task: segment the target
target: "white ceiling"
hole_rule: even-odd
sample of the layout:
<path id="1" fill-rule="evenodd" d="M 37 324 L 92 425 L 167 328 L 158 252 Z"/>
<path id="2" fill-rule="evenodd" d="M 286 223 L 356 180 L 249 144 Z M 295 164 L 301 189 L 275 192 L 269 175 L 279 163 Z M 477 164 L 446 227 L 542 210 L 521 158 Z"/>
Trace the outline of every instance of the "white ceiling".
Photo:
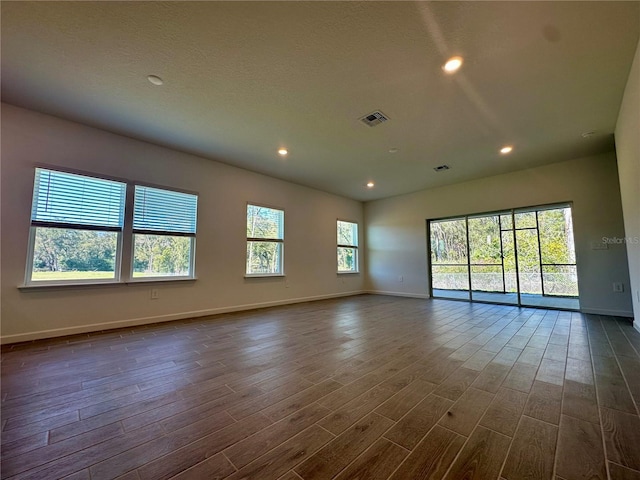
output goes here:
<path id="1" fill-rule="evenodd" d="M 3 101 L 364 201 L 597 153 L 613 149 L 613 130 L 640 30 L 640 1 L 532 2 L 451 2 L 1 2 L 2 96 Z M 456 75 L 446 76 L 440 67 L 452 54 L 464 56 L 464 66 Z M 358 119 L 378 108 L 391 118 L 375 128 L 364 125 Z M 147 81 L 149 73 L 163 77 L 165 84 L 158 88 Z M 514 144 L 513 154 L 503 157 L 497 152 L 503 144 Z M 291 151 L 287 158 L 278 157 L 276 150 L 283 145 Z M 437 174 L 432 168 L 447 163 L 451 169 Z M 368 180 L 377 182 L 374 190 L 364 187 Z M 596 131 L 592 138 L 581 138 L 585 131 Z"/>

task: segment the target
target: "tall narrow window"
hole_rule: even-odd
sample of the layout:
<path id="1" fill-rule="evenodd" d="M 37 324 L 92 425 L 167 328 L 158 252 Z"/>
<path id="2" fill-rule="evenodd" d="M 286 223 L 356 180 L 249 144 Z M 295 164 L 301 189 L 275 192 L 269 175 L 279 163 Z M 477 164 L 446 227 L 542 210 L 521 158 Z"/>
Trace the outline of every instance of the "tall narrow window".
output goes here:
<path id="1" fill-rule="evenodd" d="M 247 209 L 247 244 L 246 275 L 262 276 L 267 275 L 283 275 L 284 216 L 283 210 L 248 204 Z"/>
<path id="2" fill-rule="evenodd" d="M 42 283 L 95 282 L 118 280 L 123 227 L 126 184 L 119 182 L 63 172 L 36 168 L 31 218 L 31 225 L 26 284 Z"/>
<path id="3" fill-rule="evenodd" d="M 358 227 L 357 223 L 338 220 L 337 223 L 337 264 L 339 273 L 354 273 L 358 272 Z"/>
<path id="4" fill-rule="evenodd" d="M 133 278 L 183 277 L 192 278 L 194 274 L 194 262 L 197 216 L 197 195 L 168 190 L 135 185 L 133 227 Z"/>

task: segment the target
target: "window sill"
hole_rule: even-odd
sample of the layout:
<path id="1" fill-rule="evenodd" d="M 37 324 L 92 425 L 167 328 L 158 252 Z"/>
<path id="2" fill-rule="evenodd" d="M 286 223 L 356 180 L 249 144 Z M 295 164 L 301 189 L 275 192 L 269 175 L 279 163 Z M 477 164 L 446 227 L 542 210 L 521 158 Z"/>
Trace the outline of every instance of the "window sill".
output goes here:
<path id="1" fill-rule="evenodd" d="M 272 278 L 285 277 L 285 274 L 245 274 L 244 277 L 245 279 L 260 278 Z"/>
<path id="2" fill-rule="evenodd" d="M 360 274 L 360 272 L 358 271 L 339 271 L 338 270 L 337 275 L 349 275 Z"/>
<path id="3" fill-rule="evenodd" d="M 19 285 L 17 288 L 22 291 L 43 290 L 63 289 L 82 288 L 110 287 L 119 286 L 126 286 L 146 284 L 153 284 L 157 283 L 195 281 L 196 277 L 190 277 L 188 278 L 147 278 L 138 280 L 120 281 L 96 282 L 80 282 L 58 283 L 29 284 L 25 285 Z"/>
<path id="4" fill-rule="evenodd" d="M 156 283 L 175 282 L 194 281 L 198 279 L 195 277 L 156 277 L 158 278 L 150 277 L 143 278 L 134 278 L 122 283 L 129 285 Z"/>

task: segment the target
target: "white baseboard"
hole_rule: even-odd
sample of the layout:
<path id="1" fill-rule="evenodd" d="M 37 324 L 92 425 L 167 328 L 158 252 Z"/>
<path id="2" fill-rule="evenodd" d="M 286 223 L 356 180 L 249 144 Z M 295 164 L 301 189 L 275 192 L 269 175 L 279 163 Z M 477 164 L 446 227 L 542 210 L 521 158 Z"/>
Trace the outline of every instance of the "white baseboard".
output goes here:
<path id="1" fill-rule="evenodd" d="M 593 314 L 615 316 L 633 318 L 635 317 L 632 311 L 620 310 L 589 308 L 581 308 L 580 312 Z M 426 299 L 431 298 L 428 294 L 422 294 L 373 290 L 368 290 L 363 293 L 373 294 L 395 296 L 402 297 Z M 634 322 L 634 327 L 640 331 L 640 321 Z M 534 306 L 525 306 L 525 308 L 537 308 Z"/>
<path id="2" fill-rule="evenodd" d="M 137 318 L 117 321 L 47 330 L 4 336 L 0 336 L 0 345 L 37 340 L 113 329 L 179 320 L 249 310 L 321 300 L 359 295 L 369 293 L 365 291 L 353 291 L 333 294 L 329 294 L 250 304 L 236 305 L 202 310 L 155 316 Z"/>
<path id="3" fill-rule="evenodd" d="M 580 311 L 583 313 L 614 316 L 634 318 L 634 315 L 632 311 L 620 310 L 603 309 L 593 308 L 585 308 L 581 307 Z"/>
<path id="4" fill-rule="evenodd" d="M 426 299 L 431 298 L 429 294 L 406 293 L 404 292 L 382 291 L 376 290 L 368 290 L 362 293 L 378 295 L 384 295 L 402 297 L 411 298 Z"/>
<path id="5" fill-rule="evenodd" d="M 431 298 L 428 294 L 423 294 L 387 291 L 373 290 L 361 290 L 355 291 L 305 297 L 250 304 L 237 305 L 163 315 L 137 318 L 96 324 L 91 324 L 10 335 L 0 336 L 0 345 L 37 340 L 121 328 L 193 318 L 242 311 L 285 305 L 367 294 L 384 295 L 410 298 L 425 299 Z M 628 311 L 586 308 L 582 308 L 581 312 L 602 315 L 608 315 L 634 318 L 633 312 Z M 633 326 L 640 332 L 640 320 L 634 322 Z"/>

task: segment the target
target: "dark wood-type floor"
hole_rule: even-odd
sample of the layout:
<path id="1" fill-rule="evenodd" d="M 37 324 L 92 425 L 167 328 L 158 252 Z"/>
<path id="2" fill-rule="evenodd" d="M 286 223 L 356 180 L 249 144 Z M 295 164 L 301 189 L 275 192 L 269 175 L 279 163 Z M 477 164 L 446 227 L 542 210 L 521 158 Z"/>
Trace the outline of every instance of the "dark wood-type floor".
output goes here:
<path id="1" fill-rule="evenodd" d="M 139 480 L 181 479 L 392 480 L 433 479 L 640 479 L 640 335 L 626 319 L 528 308 L 368 295 L 303 304 L 8 346 L 2 350 L 2 478 L 10 479 Z"/>

